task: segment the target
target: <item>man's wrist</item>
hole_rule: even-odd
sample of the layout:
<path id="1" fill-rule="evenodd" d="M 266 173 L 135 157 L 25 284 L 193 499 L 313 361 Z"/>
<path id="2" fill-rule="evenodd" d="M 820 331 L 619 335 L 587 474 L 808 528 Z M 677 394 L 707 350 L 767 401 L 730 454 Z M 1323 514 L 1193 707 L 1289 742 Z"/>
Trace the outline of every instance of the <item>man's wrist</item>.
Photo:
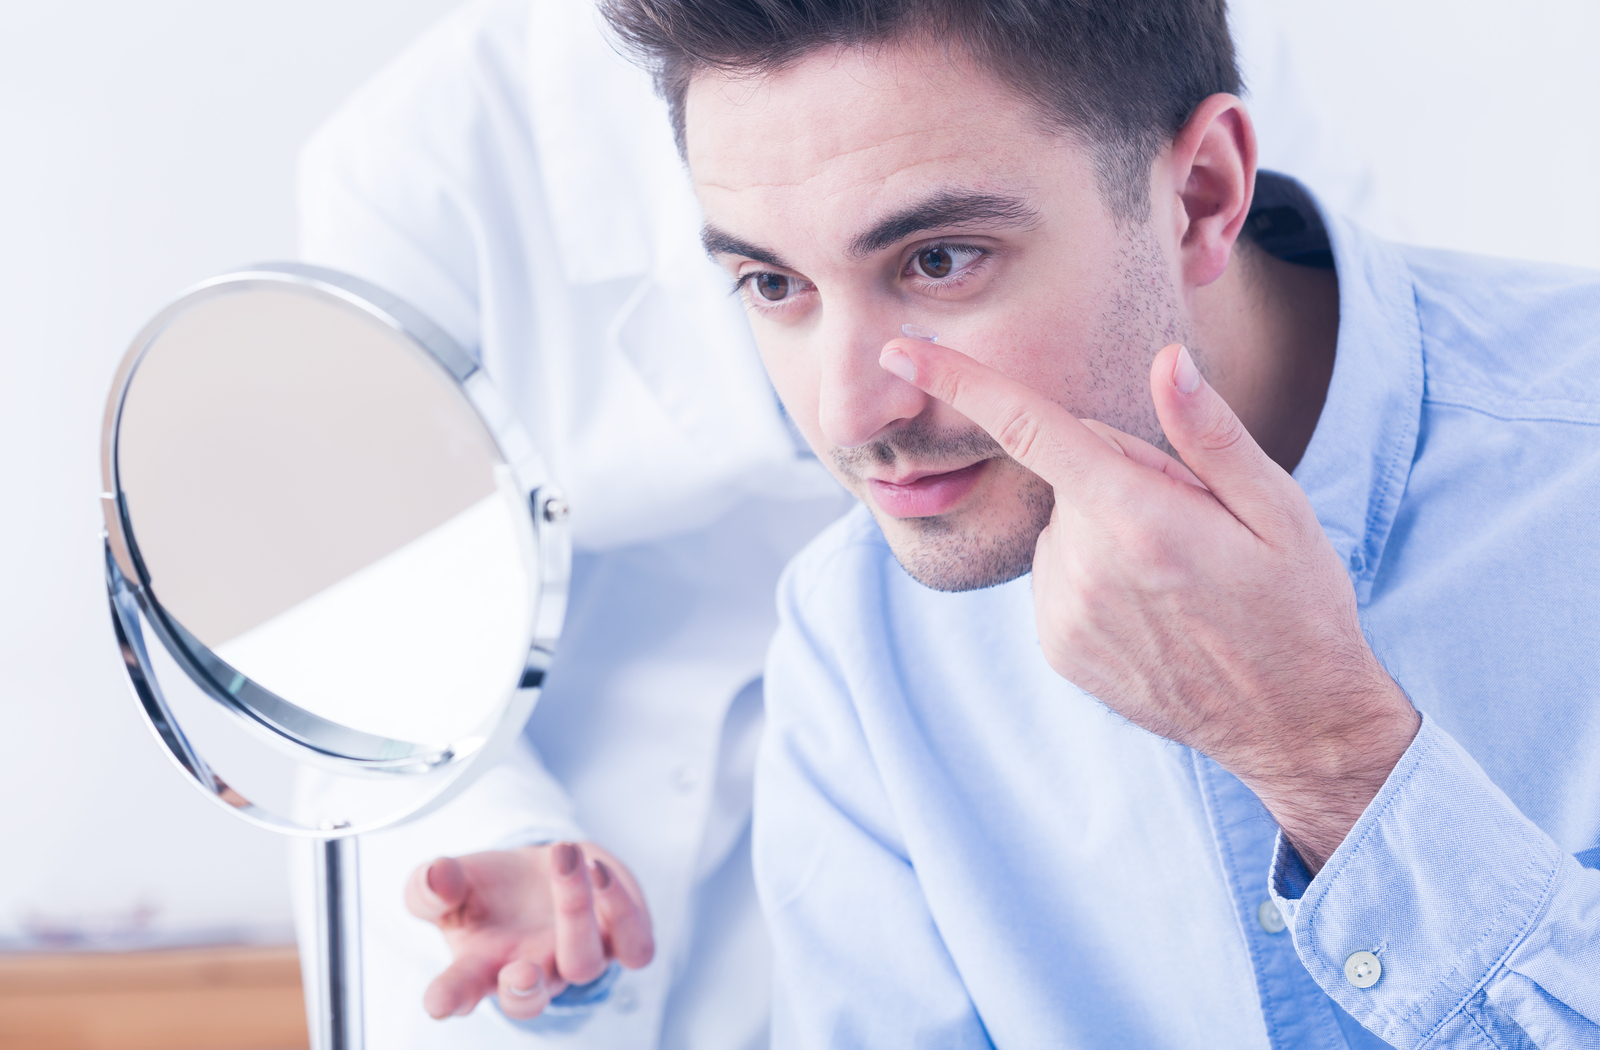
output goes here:
<path id="1" fill-rule="evenodd" d="M 1233 771 L 1258 795 L 1310 872 L 1316 874 L 1342 842 L 1380 790 L 1421 727 L 1421 717 L 1397 686 L 1385 676 L 1387 686 L 1379 700 L 1359 705 L 1361 716 L 1328 733 L 1302 738 L 1295 747 L 1278 752 L 1269 763 Z"/>

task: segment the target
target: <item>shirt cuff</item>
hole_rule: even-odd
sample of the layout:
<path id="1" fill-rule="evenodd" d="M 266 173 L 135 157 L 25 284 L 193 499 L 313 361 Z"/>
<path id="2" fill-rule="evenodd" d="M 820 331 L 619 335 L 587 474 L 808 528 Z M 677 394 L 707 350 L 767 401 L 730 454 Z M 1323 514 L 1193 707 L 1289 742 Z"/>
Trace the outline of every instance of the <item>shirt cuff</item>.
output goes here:
<path id="1" fill-rule="evenodd" d="M 1315 980 L 1337 1003 L 1370 1030 L 1399 1048 L 1419 1046 L 1451 1021 L 1533 927 L 1546 908 L 1564 858 L 1560 847 L 1523 815 L 1459 744 L 1425 715 L 1419 731 L 1382 788 L 1323 869 L 1312 879 L 1280 831 L 1270 876 L 1270 892 L 1289 924 L 1298 954 Z"/>

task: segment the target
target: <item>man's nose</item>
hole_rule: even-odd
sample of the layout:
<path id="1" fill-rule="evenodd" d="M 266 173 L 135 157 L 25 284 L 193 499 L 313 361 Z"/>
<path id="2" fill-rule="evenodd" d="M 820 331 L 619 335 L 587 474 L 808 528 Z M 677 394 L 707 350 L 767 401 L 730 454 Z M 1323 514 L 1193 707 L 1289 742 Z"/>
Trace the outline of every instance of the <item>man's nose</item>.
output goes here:
<path id="1" fill-rule="evenodd" d="M 930 400 L 922 391 L 883 369 L 878 362 L 883 345 L 901 335 L 899 320 L 837 310 L 818 328 L 821 368 L 818 412 L 821 432 L 829 444 L 843 449 L 862 446 L 895 424 L 915 418 L 928 408 Z"/>

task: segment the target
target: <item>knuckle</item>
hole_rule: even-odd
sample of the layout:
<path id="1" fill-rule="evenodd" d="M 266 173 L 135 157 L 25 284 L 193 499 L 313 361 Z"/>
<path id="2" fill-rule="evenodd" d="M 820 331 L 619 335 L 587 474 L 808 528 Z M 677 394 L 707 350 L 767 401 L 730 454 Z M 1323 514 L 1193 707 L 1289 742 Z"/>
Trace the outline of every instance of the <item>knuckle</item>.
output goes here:
<path id="1" fill-rule="evenodd" d="M 927 389 L 936 397 L 948 403 L 955 403 L 966 396 L 967 388 L 962 375 L 959 371 L 946 368 L 940 363 L 935 361 L 922 366 L 928 370 Z"/>
<path id="2" fill-rule="evenodd" d="M 568 894 L 562 895 L 556 902 L 557 911 L 564 917 L 570 919 L 586 919 L 593 915 L 594 908 L 592 900 L 586 892 L 575 891 Z"/>
<path id="3" fill-rule="evenodd" d="M 1009 406 L 996 436 L 1002 447 L 1013 459 L 1025 464 L 1031 461 L 1040 439 L 1040 429 L 1037 418 L 1023 406 Z"/>
<path id="4" fill-rule="evenodd" d="M 1236 415 L 1229 410 L 1219 410 L 1213 414 L 1198 434 L 1197 439 L 1202 448 L 1213 453 L 1231 453 L 1247 447 L 1250 440 L 1247 432 Z"/>

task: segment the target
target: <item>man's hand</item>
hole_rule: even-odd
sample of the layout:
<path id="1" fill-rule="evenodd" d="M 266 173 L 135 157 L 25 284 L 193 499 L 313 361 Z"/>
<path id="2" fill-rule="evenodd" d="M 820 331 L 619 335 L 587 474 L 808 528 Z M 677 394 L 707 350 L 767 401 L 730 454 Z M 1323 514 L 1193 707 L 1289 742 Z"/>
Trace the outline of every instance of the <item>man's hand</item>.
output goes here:
<path id="1" fill-rule="evenodd" d="M 537 1016 L 565 987 L 598 979 L 613 959 L 631 969 L 650 962 L 654 949 L 651 921 L 641 894 L 630 873 L 613 856 L 593 843 L 561 844 L 438 859 L 413 871 L 404 894 L 410 912 L 439 926 L 455 957 L 452 965 L 432 981 L 424 996 L 424 1008 L 436 1019 L 469 1013 L 485 995 L 498 994 L 502 1012 L 517 1020 Z"/>
<path id="2" fill-rule="evenodd" d="M 882 364 L 987 430 L 1013 458 L 1053 486 L 1056 507 L 1035 551 L 1033 585 L 1041 642 L 1050 666 L 1132 722 L 1209 755 L 1259 794 L 1313 873 L 1332 854 L 1376 793 L 1420 726 L 1420 717 L 1365 643 L 1352 586 L 1302 490 L 1254 441 L 1232 411 L 1199 374 L 1185 348 L 1170 345 L 1154 360 L 1151 389 L 1163 430 L 1188 467 L 1148 444 L 1094 421 L 1079 421 L 1058 403 L 945 346 L 903 338 L 886 344 Z"/>

